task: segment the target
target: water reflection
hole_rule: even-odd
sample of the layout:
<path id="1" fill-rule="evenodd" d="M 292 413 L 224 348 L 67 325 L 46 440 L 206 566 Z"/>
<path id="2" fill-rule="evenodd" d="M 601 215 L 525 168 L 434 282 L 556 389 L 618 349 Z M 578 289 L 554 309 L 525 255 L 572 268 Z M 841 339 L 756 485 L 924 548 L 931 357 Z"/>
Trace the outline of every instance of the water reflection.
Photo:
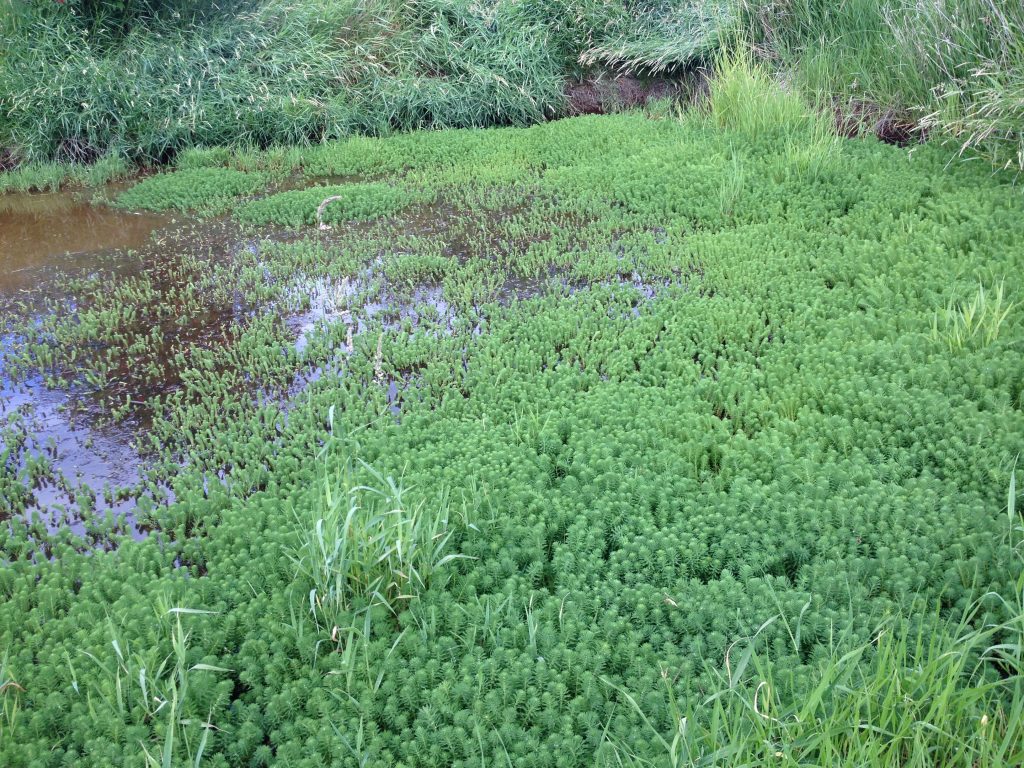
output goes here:
<path id="1" fill-rule="evenodd" d="M 96 265 L 98 255 L 115 249 L 136 248 L 145 243 L 153 231 L 169 222 L 168 216 L 149 213 L 133 213 L 85 203 L 66 192 L 38 194 L 20 193 L 0 196 L 0 294 L 8 294 L 36 286 L 43 274 L 52 269 L 71 270 L 88 270 Z"/>

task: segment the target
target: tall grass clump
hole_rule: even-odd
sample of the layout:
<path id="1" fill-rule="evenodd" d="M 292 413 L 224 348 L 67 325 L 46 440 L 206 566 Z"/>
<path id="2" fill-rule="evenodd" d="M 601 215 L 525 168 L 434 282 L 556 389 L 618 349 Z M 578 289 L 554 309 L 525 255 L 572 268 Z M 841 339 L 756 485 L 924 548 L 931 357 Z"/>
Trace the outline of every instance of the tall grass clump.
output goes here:
<path id="1" fill-rule="evenodd" d="M 136 159 L 164 161 L 182 149 L 196 146 L 306 144 L 359 132 L 378 134 L 398 129 L 532 123 L 556 114 L 562 101 L 564 56 L 545 26 L 509 2 L 482 6 L 458 0 L 417 0 L 411 4 L 383 0 L 266 0 L 250 10 L 189 24 L 161 18 L 131 27 L 113 39 L 94 34 L 56 13 L 32 13 L 20 23 L 0 67 L 0 93 L 4 94 L 0 142 L 25 158 L 88 161 L 109 148 L 119 147 Z"/>
<path id="2" fill-rule="evenodd" d="M 96 729 L 95 736 L 106 740 L 110 747 L 141 753 L 146 768 L 167 768 L 173 765 L 200 766 L 213 734 L 217 732 L 214 715 L 224 709 L 231 683 L 224 677 L 233 671 L 210 663 L 192 645 L 193 631 L 185 622 L 212 612 L 176 606 L 161 610 L 149 643 L 144 645 L 126 638 L 112 620 L 107 621 L 108 643 L 105 649 L 81 650 L 79 658 L 66 655 L 67 676 L 72 697 L 72 710 L 76 716 L 90 720 Z M 100 757 L 106 750 L 97 748 L 95 756 Z"/>
<path id="3" fill-rule="evenodd" d="M 411 498 L 413 489 L 379 472 L 365 462 L 347 456 L 336 462 L 323 452 L 323 472 L 310 504 L 295 510 L 298 541 L 291 555 L 299 579 L 310 585 L 307 604 L 319 627 L 336 630 L 341 626 L 352 625 L 354 615 L 381 613 L 396 615 L 429 585 L 436 571 L 463 556 L 446 551 L 454 534 L 447 503 L 443 498 L 433 504 Z M 360 473 L 369 479 L 359 482 Z"/>
<path id="4" fill-rule="evenodd" d="M 1024 4 L 1013 0 L 933 0 L 890 9 L 885 18 L 898 43 L 912 58 L 914 65 L 927 73 L 931 84 L 930 97 L 919 107 L 927 112 L 921 119 L 922 129 L 950 137 L 959 144 L 959 152 L 982 152 L 997 166 L 1024 170 Z"/>
<path id="5" fill-rule="evenodd" d="M 120 146 L 137 159 L 163 160 L 180 148 L 194 144 L 301 143 L 326 131 L 335 111 L 326 100 L 349 62 L 334 39 L 351 11 L 351 3 L 329 4 L 314 1 L 293 7 L 275 0 L 244 14 L 195 27 L 160 21 L 134 27 L 114 43 L 104 42 L 64 19 L 36 18 L 22 29 L 0 73 L 6 98 L 2 140 L 26 157 L 82 161 L 107 147 Z"/>
<path id="6" fill-rule="evenodd" d="M 740 0 L 745 24 L 745 36 L 755 52 L 798 81 L 799 87 L 834 98 L 870 101 L 883 106 L 905 107 L 928 92 L 918 73 L 909 68 L 909 62 L 900 61 L 886 19 L 886 7 L 901 0 L 844 0 L 840 2 L 820 0 Z"/>
<path id="7" fill-rule="evenodd" d="M 781 135 L 800 138 L 833 136 L 834 132 L 828 119 L 809 106 L 801 94 L 783 86 L 766 65 L 757 61 L 746 49 L 740 48 L 718 58 L 715 78 L 710 85 L 708 103 L 710 119 L 717 127 L 739 132 L 753 138 Z"/>
<path id="8" fill-rule="evenodd" d="M 1005 290 L 1005 281 L 1000 281 L 987 294 L 984 285 L 979 285 L 977 291 L 970 299 L 957 303 L 952 303 L 935 314 L 932 327 L 932 338 L 936 341 L 944 341 L 951 351 L 959 351 L 969 347 L 982 347 L 995 343 L 1006 320 L 1015 307 L 1016 303 L 1007 300 Z"/>
<path id="9" fill-rule="evenodd" d="M 778 1 L 742 0 L 744 28 L 752 47 L 817 99 L 830 102 L 846 130 L 870 130 L 889 140 L 903 141 L 915 136 L 955 141 L 961 152 L 980 154 L 997 166 L 1024 169 L 1024 6 L 1016 0 L 848 0 L 838 3 L 821 0 Z"/>
<path id="10" fill-rule="evenodd" d="M 17 723 L 20 711 L 20 699 L 25 690 L 19 683 L 10 662 L 10 651 L 5 651 L 0 661 L 0 748 L 11 739 Z"/>
<path id="11" fill-rule="evenodd" d="M 871 641 L 846 650 L 837 647 L 815 665 L 810 685 L 797 697 L 787 693 L 788 682 L 776 675 L 769 660 L 750 652 L 756 639 L 732 647 L 720 676 L 720 687 L 692 711 L 685 712 L 674 702 L 669 671 L 663 671 L 676 730 L 666 735 L 654 730 L 668 765 L 848 765 L 898 768 L 902 766 L 959 766 L 981 768 L 1019 765 L 1024 758 L 1024 613 L 1019 612 L 1004 623 L 974 629 L 967 619 L 952 624 L 935 617 L 916 623 L 900 617 L 878 627 Z M 654 726 L 629 692 L 613 686 L 625 705 L 635 709 L 652 730 Z M 639 765 L 628 752 L 611 742 L 610 748 L 629 765 Z"/>
<path id="12" fill-rule="evenodd" d="M 838 136 L 830 116 L 809 104 L 803 95 L 779 82 L 778 77 L 762 62 L 757 61 L 745 48 L 740 47 L 719 57 L 717 61 L 716 76 L 710 84 L 707 102 L 707 120 L 717 128 L 738 134 L 745 140 L 783 147 L 782 151 L 769 153 L 773 158 L 771 174 L 777 182 L 795 175 L 805 178 L 817 178 L 824 174 L 838 154 Z M 723 211 L 733 210 L 742 196 L 741 192 L 745 184 L 745 169 L 735 154 L 727 166 L 726 181 L 722 190 Z"/>

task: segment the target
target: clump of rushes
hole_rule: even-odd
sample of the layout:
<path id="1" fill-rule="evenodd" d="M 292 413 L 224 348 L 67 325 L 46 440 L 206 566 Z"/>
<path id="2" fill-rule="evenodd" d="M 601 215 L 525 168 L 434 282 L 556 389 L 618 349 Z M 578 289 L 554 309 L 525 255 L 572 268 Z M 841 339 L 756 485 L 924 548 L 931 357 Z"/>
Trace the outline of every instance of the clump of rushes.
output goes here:
<path id="1" fill-rule="evenodd" d="M 970 346 L 982 347 L 995 343 L 999 337 L 1000 330 L 1017 305 L 1006 300 L 1005 281 L 1001 280 L 987 294 L 984 285 L 980 285 L 974 295 L 968 300 L 955 305 L 951 302 L 946 308 L 935 313 L 932 328 L 932 337 L 934 341 L 944 341 L 951 351 L 957 351 Z"/>
<path id="2" fill-rule="evenodd" d="M 330 224 L 348 220 L 367 220 L 389 215 L 398 211 L 412 203 L 423 200 L 423 196 L 401 187 L 383 183 L 356 183 L 342 186 L 318 186 L 306 189 L 281 192 L 242 205 L 235 214 L 242 221 L 257 224 L 275 224 L 293 229 L 320 223 Z M 330 202 L 323 208 L 321 220 L 317 222 L 317 213 L 322 203 L 330 198 Z"/>
<path id="3" fill-rule="evenodd" d="M 330 630 L 352 624 L 352 617 L 369 612 L 397 615 L 428 586 L 435 574 L 447 564 L 463 557 L 450 551 L 454 529 L 450 526 L 448 502 L 443 497 L 432 503 L 414 497 L 414 489 L 391 477 L 386 477 L 365 462 L 331 455 L 335 447 L 331 442 L 321 454 L 323 473 L 311 499 L 294 509 L 298 542 L 290 554 L 297 571 L 297 580 L 308 585 L 308 608 L 320 627 Z M 360 482 L 358 475 L 366 476 L 366 482 Z"/>
<path id="4" fill-rule="evenodd" d="M 147 768 L 163 768 L 177 764 L 198 766 L 202 764 L 204 754 L 216 740 L 219 730 L 216 723 L 223 712 L 231 682 L 227 676 L 233 671 L 212 663 L 216 659 L 193 646 L 195 623 L 212 614 L 209 610 L 158 605 L 144 637 L 125 637 L 122 630 L 111 619 L 104 623 L 108 641 L 103 648 L 87 647 L 66 656 L 66 675 L 69 681 L 71 710 L 78 712 L 91 711 L 104 721 L 96 736 L 106 742 L 94 748 L 98 754 L 115 755 L 111 747 L 127 737 L 136 739 Z"/>
<path id="5" fill-rule="evenodd" d="M 678 0 L 674 2 L 648 1 L 620 7 L 615 4 L 605 4 L 609 8 L 603 9 L 599 3 L 574 3 L 576 14 L 590 14 L 592 22 L 600 19 L 603 23 L 595 26 L 588 40 L 590 44 L 579 56 L 580 63 L 588 66 L 601 65 L 610 69 L 646 75 L 676 70 L 689 64 L 709 58 L 735 37 L 739 23 L 739 4 L 733 0 Z M 606 18 L 597 15 L 603 10 Z"/>
<path id="6" fill-rule="evenodd" d="M 255 193 L 266 184 L 267 177 L 259 173 L 251 173 L 225 168 L 196 168 L 161 174 L 145 179 L 119 195 L 115 204 L 120 207 L 159 211 L 171 209 L 204 213 L 218 213 L 228 208 L 241 196 Z"/>
<path id="7" fill-rule="evenodd" d="M 8 663 L 9 654 L 6 649 L 0 662 L 0 701 L 2 701 L 2 711 L 0 711 L 0 745 L 4 744 L 11 736 L 17 723 L 20 711 L 20 698 L 25 689 L 18 682 L 14 671 Z"/>

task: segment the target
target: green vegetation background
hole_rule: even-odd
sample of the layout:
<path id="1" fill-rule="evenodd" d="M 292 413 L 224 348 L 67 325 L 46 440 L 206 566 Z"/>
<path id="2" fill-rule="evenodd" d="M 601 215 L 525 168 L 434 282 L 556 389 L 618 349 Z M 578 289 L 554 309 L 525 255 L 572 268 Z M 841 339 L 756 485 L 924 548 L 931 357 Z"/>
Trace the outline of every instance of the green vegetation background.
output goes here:
<path id="1" fill-rule="evenodd" d="M 39 522 L 2 528 L 0 761 L 5 765 L 584 766 L 744 765 L 1013 766 L 1024 756 L 1024 541 L 1014 472 L 1023 429 L 1022 315 L 1014 300 L 1024 238 L 1019 189 L 981 164 L 956 163 L 937 145 L 906 149 L 836 136 L 827 120 L 742 57 L 724 64 L 705 113 L 583 117 L 525 128 L 427 132 L 383 139 L 360 138 L 282 153 L 184 152 L 181 170 L 147 179 L 127 193 L 136 205 L 179 207 L 205 201 L 243 217 L 306 228 L 320 194 L 290 191 L 245 203 L 251 173 L 223 166 L 294 161 L 311 174 L 372 176 L 340 208 L 380 226 L 325 245 L 314 235 L 261 249 L 259 259 L 220 267 L 196 258 L 203 277 L 179 287 L 190 308 L 221 292 L 235 301 L 286 292 L 295 274 L 344 276 L 382 269 L 387 280 L 439 286 L 462 319 L 411 328 L 402 323 L 346 339 L 344 323 L 321 324 L 300 353 L 272 312 L 235 327 L 223 348 L 193 345 L 175 357 L 181 386 L 164 399 L 146 438 L 171 467 L 176 503 L 136 513 L 151 535 L 104 552 Z M 103 352 L 135 311 L 162 311 L 142 278 L 90 295 L 44 322 L 16 326 L 30 340 L 19 367 L 98 378 L 110 375 Z M 451 225 L 411 238 L 401 221 L 440 196 L 455 208 L 473 255 L 463 262 L 442 256 Z M 252 395 L 244 380 L 285 386 L 304 365 L 323 365 L 347 348 L 343 369 L 320 376 L 293 405 Z M 497 302 L 502 284 L 563 273 L 524 301 Z M 114 520 L 86 518 L 95 541 L 118 541 Z M 130 337 L 143 379 L 152 338 Z M 386 396 L 392 380 L 404 387 L 398 415 Z M 470 236 L 472 221 L 494 228 Z"/>
<path id="2" fill-rule="evenodd" d="M 837 121 L 892 122 L 982 149 L 992 163 L 1019 165 L 1019 7 L 1009 3 L 786 3 L 708 11 L 706 4 L 269 3 L 229 10 L 180 6 L 155 23 L 151 7 L 20 5 L 4 18 L 4 142 L 25 159 L 105 159 L 74 172 L 102 177 L 127 171 L 126 159 L 176 159 L 178 170 L 140 182 L 121 205 L 228 212 L 239 221 L 304 229 L 315 223 L 318 193 L 297 189 L 245 200 L 276 173 L 358 177 L 328 216 L 381 224 L 332 248 L 310 235 L 223 268 L 183 254 L 207 272 L 159 307 L 145 279 L 127 280 L 45 320 L 15 327 L 30 340 L 16 364 L 23 374 L 74 372 L 100 390 L 120 371 L 110 343 L 136 311 L 200 310 L 209 295 L 281 298 L 295 273 L 334 277 L 381 268 L 389 281 L 438 287 L 461 319 L 346 338 L 341 324 L 319 326 L 300 353 L 273 312 L 234 327 L 224 346 L 191 347 L 145 438 L 173 468 L 176 503 L 137 514 L 155 529 L 144 542 L 118 541 L 114 520 L 88 519 L 89 535 L 121 546 L 85 550 L 73 534 L 5 520 L 0 530 L 0 765 L 345 766 L 1020 765 L 1024 760 L 1024 541 L 1015 467 L 1024 428 L 1024 323 L 1017 287 L 1024 251 L 1024 215 L 1014 179 L 932 143 L 905 149 L 835 135 Z M 681 116 L 669 109 L 504 128 L 363 138 L 407 128 L 532 123 L 564 111 L 564 82 L 592 66 L 669 73 L 713 57 L 717 73 L 703 109 Z M 474 233 L 465 263 L 443 256 L 446 232 L 408 238 L 401 217 L 449 202 L 461 221 L 492 221 L 496 234 Z M 316 380 L 293 407 L 250 394 L 246 380 L 285 387 L 305 364 L 320 366 L 341 346 L 351 348 L 343 372 Z M 139 359 L 130 376 L 146 382 L 159 338 L 128 336 Z M 532 278 L 544 286 L 534 299 L 498 302 L 502 285 Z M 23 500 L 5 448 L 0 467 L 1 498 Z M 396 418 L 386 394 L 390 380 L 409 385 Z"/>
<path id="3" fill-rule="evenodd" d="M 267 0 L 262 2 L 191 0 L 3 0 L 0 22 L 0 146 L 22 160 L 88 161 L 107 153 L 148 161 L 165 161 L 187 146 L 311 144 L 356 133 L 382 134 L 408 129 L 527 124 L 570 113 L 566 84 L 593 74 L 680 75 L 711 62 L 722 50 L 750 49 L 774 67 L 780 80 L 829 112 L 848 130 L 880 128 L 894 134 L 950 138 L 956 147 L 979 148 L 996 164 L 1021 167 L 1024 123 L 1024 8 L 1015 0 L 500 0 Z"/>

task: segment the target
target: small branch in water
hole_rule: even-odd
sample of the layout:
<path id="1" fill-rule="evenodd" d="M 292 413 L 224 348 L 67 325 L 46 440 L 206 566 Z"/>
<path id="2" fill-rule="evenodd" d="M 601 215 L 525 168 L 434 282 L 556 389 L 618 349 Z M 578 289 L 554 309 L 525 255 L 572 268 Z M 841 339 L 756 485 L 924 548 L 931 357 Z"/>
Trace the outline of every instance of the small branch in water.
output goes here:
<path id="1" fill-rule="evenodd" d="M 382 383 L 384 379 L 384 375 L 382 365 L 382 348 L 384 332 L 379 335 L 374 362 L 374 375 L 375 379 L 378 383 Z"/>
<path id="2" fill-rule="evenodd" d="M 331 229 L 331 226 L 323 223 L 322 219 L 324 211 L 327 205 L 334 201 L 342 199 L 342 196 L 337 195 L 328 197 L 322 201 L 318 207 L 316 214 L 316 222 L 319 230 L 325 231 Z"/>

